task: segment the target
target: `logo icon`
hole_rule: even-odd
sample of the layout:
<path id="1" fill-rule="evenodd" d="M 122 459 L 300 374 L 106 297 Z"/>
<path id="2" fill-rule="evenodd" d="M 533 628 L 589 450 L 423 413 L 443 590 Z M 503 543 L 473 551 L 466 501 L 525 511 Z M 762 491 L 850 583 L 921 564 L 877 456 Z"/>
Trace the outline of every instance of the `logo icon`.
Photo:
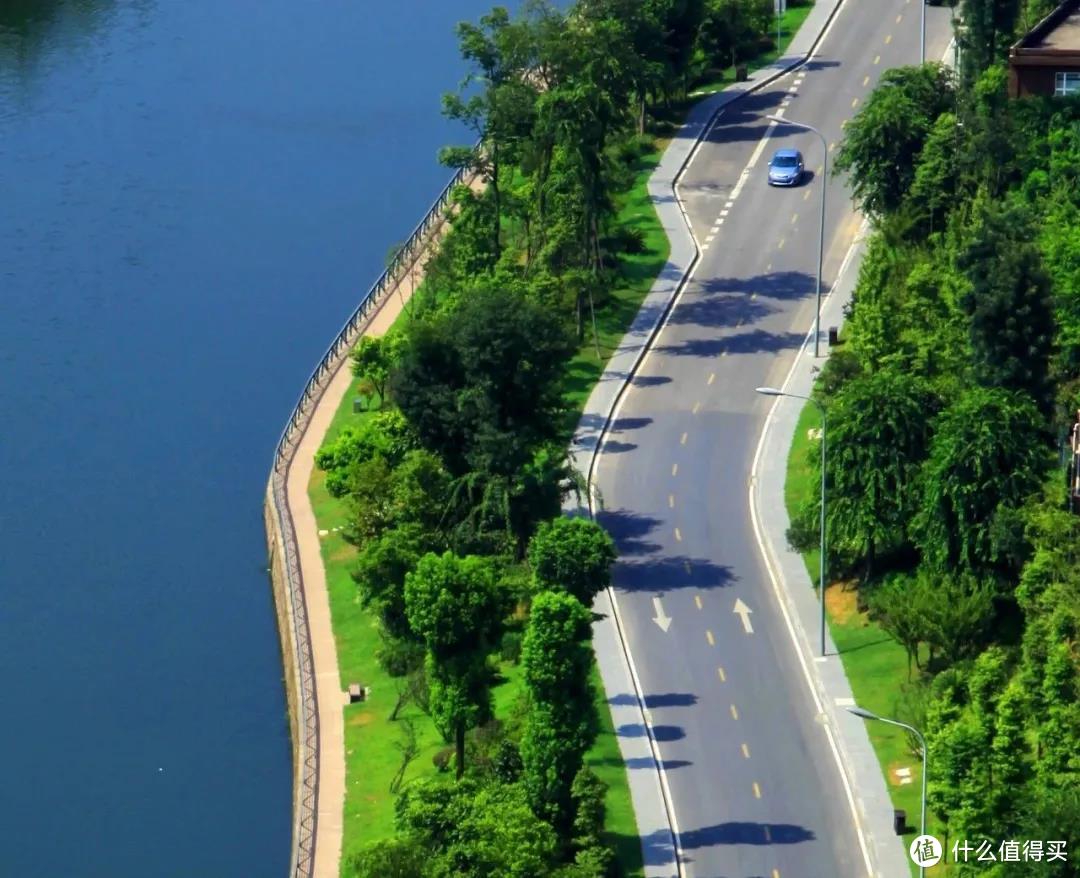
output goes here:
<path id="1" fill-rule="evenodd" d="M 914 839 L 909 848 L 910 859 L 918 866 L 923 867 L 929 867 L 937 864 L 942 859 L 942 845 L 935 837 L 928 835 L 923 835 Z"/>

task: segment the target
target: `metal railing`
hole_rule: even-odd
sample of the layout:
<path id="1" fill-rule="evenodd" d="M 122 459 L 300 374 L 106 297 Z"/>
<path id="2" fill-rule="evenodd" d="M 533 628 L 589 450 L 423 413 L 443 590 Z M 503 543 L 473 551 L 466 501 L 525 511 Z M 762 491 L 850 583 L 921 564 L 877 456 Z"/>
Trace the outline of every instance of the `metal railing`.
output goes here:
<path id="1" fill-rule="evenodd" d="M 274 468 L 277 472 L 288 460 L 290 446 L 302 436 L 312 413 L 337 366 L 356 341 L 369 315 L 387 292 L 393 289 L 399 279 L 413 269 L 425 248 L 431 231 L 441 225 L 454 187 L 467 183 L 471 174 L 465 169 L 460 169 L 452 177 L 426 214 L 361 301 L 320 360 L 305 386 L 281 435 L 275 451 Z"/>
<path id="2" fill-rule="evenodd" d="M 454 187 L 471 182 L 471 173 L 461 168 L 451 179 L 384 271 L 368 291 L 324 354 L 309 378 L 276 445 L 271 476 L 271 495 L 283 549 L 282 570 L 292 609 L 297 712 L 297 776 L 296 780 L 293 848 L 290 867 L 290 878 L 311 878 L 314 871 L 317 822 L 320 742 L 314 663 L 297 538 L 286 490 L 288 473 L 298 444 L 331 378 L 365 327 L 367 320 L 386 294 L 413 270 L 444 219 Z"/>
<path id="3" fill-rule="evenodd" d="M 311 878 L 314 871 L 319 775 L 319 725 L 314 663 L 297 541 L 286 491 L 288 466 L 281 471 L 275 471 L 271 476 L 273 502 L 283 551 L 282 570 L 292 612 L 294 654 L 293 658 L 296 695 L 296 742 L 297 762 L 294 795 L 294 823 L 290 878 Z"/>

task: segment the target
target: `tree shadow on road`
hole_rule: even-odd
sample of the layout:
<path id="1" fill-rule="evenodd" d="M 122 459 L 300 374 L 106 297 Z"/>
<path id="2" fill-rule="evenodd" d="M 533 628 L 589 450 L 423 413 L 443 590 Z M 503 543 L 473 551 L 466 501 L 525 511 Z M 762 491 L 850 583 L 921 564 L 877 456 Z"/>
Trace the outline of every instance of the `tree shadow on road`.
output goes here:
<path id="1" fill-rule="evenodd" d="M 669 742 L 684 739 L 686 734 L 682 727 L 669 725 L 653 725 L 651 729 L 655 740 L 659 742 Z M 647 737 L 647 731 L 644 723 L 632 723 L 619 726 L 616 730 L 616 735 L 620 737 Z"/>
<path id="2" fill-rule="evenodd" d="M 801 346 L 805 338 L 805 333 L 793 332 L 784 332 L 776 333 L 759 329 L 719 338 L 688 339 L 674 345 L 668 345 L 657 348 L 658 352 L 676 356 L 688 356 L 706 358 L 718 357 L 722 354 L 776 353 L 786 350 L 796 349 Z"/>
<path id="3" fill-rule="evenodd" d="M 696 287 L 708 294 L 717 293 L 755 293 L 760 297 L 789 301 L 793 301 L 805 298 L 815 292 L 816 274 L 800 271 L 779 271 L 747 277 L 713 277 L 695 282 Z M 823 281 L 821 295 L 826 296 L 830 289 L 829 285 Z"/>
<path id="4" fill-rule="evenodd" d="M 815 840 L 815 834 L 803 827 L 791 824 L 776 824 L 752 822 L 727 822 L 682 832 L 680 836 L 681 847 L 685 850 L 689 850 L 718 845 L 754 845 L 763 846 L 779 844 L 795 844 Z"/>
<path id="5" fill-rule="evenodd" d="M 773 312 L 774 308 L 766 303 L 750 299 L 742 290 L 720 293 L 705 289 L 702 293 L 685 298 L 673 312 L 670 319 L 670 324 L 719 328 L 753 322 Z"/>
<path id="6" fill-rule="evenodd" d="M 692 693 L 665 693 L 663 694 L 653 694 L 645 696 L 645 706 L 648 708 L 692 706 L 698 703 L 698 696 Z M 610 705 L 635 706 L 638 702 L 636 695 L 629 693 L 621 693 L 608 699 Z"/>
<path id="7" fill-rule="evenodd" d="M 624 510 L 613 510 L 603 509 L 598 512 L 596 517 L 599 524 L 607 530 L 614 540 L 620 556 L 649 554 L 662 548 L 657 544 L 643 539 L 658 527 L 661 521 L 651 516 L 634 513 Z"/>
<path id="8" fill-rule="evenodd" d="M 666 592 L 678 589 L 693 588 L 706 591 L 731 585 L 735 581 L 730 566 L 717 564 L 705 559 L 695 559 L 685 556 L 661 556 L 650 559 L 616 563 L 612 582 L 619 592 L 646 591 L 656 593 L 662 597 Z"/>
<path id="9" fill-rule="evenodd" d="M 650 755 L 645 757 L 635 757 L 624 759 L 612 757 L 603 759 L 590 761 L 590 765 L 601 765 L 624 766 L 628 769 L 637 770 L 656 770 L 656 763 Z M 691 761 L 675 759 L 662 761 L 662 766 L 665 771 L 672 770 L 693 765 Z"/>

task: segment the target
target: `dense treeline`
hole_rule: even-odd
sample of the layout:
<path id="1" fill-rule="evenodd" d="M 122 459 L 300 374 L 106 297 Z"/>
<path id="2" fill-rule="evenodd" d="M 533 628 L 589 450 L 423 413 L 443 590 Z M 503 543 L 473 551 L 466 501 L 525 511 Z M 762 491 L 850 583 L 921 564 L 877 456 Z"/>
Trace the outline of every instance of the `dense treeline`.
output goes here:
<path id="1" fill-rule="evenodd" d="M 473 71 L 460 91 L 444 97 L 444 113 L 466 124 L 482 147 L 448 147 L 440 153 L 444 164 L 474 170 L 481 185 L 455 191 L 452 230 L 425 268 L 425 281 L 400 325 L 382 339 L 364 339 L 353 353 L 353 372 L 366 383 L 380 410 L 345 430 L 318 453 L 329 491 L 349 506 L 348 538 L 359 549 L 354 575 L 362 605 L 377 619 L 383 645 L 378 660 L 402 684 L 394 718 L 408 701 L 422 709 L 448 744 L 431 778 L 402 785 L 404 766 L 395 781 L 397 836 L 372 842 L 345 864 L 345 873 L 360 876 L 495 876 L 598 878 L 616 873 L 613 853 L 604 837 L 604 786 L 583 762 L 598 733 L 590 641 L 593 597 L 608 583 L 615 554 L 608 534 L 589 521 L 558 518 L 563 498 L 578 486 L 566 455 L 572 413 L 564 399 L 568 361 L 589 337 L 595 310 L 604 307 L 623 255 L 638 252 L 644 243 L 615 225 L 615 211 L 642 154 L 655 149 L 653 134 L 696 79 L 732 62 L 756 56 L 768 45 L 773 0 L 579 0 L 567 14 L 543 2 L 528 3 L 519 18 L 500 8 L 458 30 L 461 51 Z M 510 718 L 493 716 L 494 656 L 520 663 L 526 698 Z M 402 753 L 411 753 L 407 728 Z"/>
<path id="2" fill-rule="evenodd" d="M 968 0 L 960 7 L 967 26 L 960 77 L 934 64 L 890 70 L 847 130 L 837 165 L 851 176 L 854 197 L 875 224 L 845 329 L 846 343 L 829 358 L 816 392 L 829 409 L 828 528 L 833 576 L 858 579 L 861 598 L 881 624 L 908 652 L 912 684 L 896 707 L 904 719 L 924 729 L 930 746 L 930 805 L 950 839 L 1078 839 L 1080 830 L 1080 522 L 1069 509 L 1060 450 L 1080 404 L 1080 99 L 1007 99 L 1006 47 L 1054 4 L 1011 0 Z M 979 875 L 1078 875 L 1075 862 L 978 863 Z M 798 546 L 816 541 L 817 504 L 797 515 L 789 538 Z"/>

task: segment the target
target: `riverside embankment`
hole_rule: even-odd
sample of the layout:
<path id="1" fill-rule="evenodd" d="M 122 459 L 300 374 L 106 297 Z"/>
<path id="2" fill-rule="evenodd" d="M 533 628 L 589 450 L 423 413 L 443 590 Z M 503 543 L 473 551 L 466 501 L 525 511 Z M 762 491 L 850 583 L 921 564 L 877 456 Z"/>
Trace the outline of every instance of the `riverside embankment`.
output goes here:
<path id="1" fill-rule="evenodd" d="M 316 452 L 352 380 L 348 354 L 362 335 L 381 335 L 389 328 L 423 279 L 422 261 L 445 229 L 451 189 L 473 181 L 459 172 L 450 181 L 387 268 L 365 296 L 318 363 L 298 401 L 279 440 L 266 493 L 265 514 L 272 585 L 281 640 L 290 713 L 294 760 L 294 819 L 291 875 L 295 878 L 333 878 L 338 875 L 342 842 L 345 775 L 343 707 L 347 700 L 340 679 L 325 571 L 319 544 L 320 535 L 308 492 Z"/>

